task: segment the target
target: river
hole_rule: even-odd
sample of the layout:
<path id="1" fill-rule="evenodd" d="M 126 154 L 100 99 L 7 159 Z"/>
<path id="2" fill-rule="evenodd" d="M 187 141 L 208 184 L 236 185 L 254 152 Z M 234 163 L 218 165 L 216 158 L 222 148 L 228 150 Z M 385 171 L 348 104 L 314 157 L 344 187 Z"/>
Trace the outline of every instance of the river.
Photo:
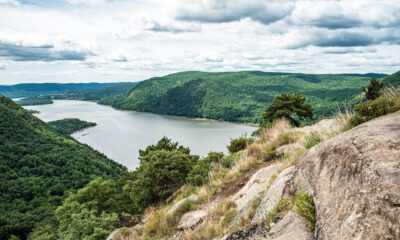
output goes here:
<path id="1" fill-rule="evenodd" d="M 85 121 L 96 122 L 97 126 L 88 128 L 70 135 L 81 143 L 84 143 L 103 153 L 112 159 L 126 166 L 131 170 L 135 169 L 138 165 L 139 149 L 144 149 L 149 145 L 154 144 L 160 139 L 165 136 L 191 149 L 192 154 L 204 156 L 210 151 L 220 151 L 227 153 L 226 145 L 228 145 L 231 138 L 237 138 L 244 134 L 250 135 L 256 128 L 248 126 L 210 120 L 201 120 L 139 112 L 117 110 L 107 106 L 97 104 L 92 102 L 65 100 L 55 100 L 53 104 L 45 105 L 25 106 L 26 109 L 32 109 L 41 112 L 35 115 L 44 121 L 48 121 L 57 120 L 65 118 L 78 118 Z"/>

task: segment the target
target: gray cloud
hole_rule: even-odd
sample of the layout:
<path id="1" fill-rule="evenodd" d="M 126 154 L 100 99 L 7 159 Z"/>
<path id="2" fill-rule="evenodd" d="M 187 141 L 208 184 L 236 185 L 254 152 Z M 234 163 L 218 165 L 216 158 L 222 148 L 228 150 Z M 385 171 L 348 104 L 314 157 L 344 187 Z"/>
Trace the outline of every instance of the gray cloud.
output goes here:
<path id="1" fill-rule="evenodd" d="M 255 21 L 265 24 L 269 24 L 282 19 L 292 11 L 294 6 L 291 1 L 259 1 L 261 0 L 243 1 L 238 0 L 220 1 L 215 0 L 211 1 L 199 1 L 196 5 L 185 8 L 181 8 L 177 14 L 176 19 L 186 21 L 192 21 L 208 23 L 219 23 L 237 21 L 245 18 L 249 18 Z"/>
<path id="2" fill-rule="evenodd" d="M 55 61 L 84 61 L 89 53 L 66 50 L 60 51 L 54 50 L 54 46 L 50 45 L 37 46 L 31 47 L 33 46 L 23 46 L 0 42 L 0 57 L 4 57 L 10 59 L 14 61 L 42 61 L 46 62 Z"/>
<path id="3" fill-rule="evenodd" d="M 361 20 L 355 18 L 349 17 L 347 17 L 341 14 L 339 14 L 335 16 L 331 15 L 332 16 L 322 16 L 321 18 L 310 20 L 306 22 L 303 22 L 304 25 L 309 25 L 318 27 L 323 28 L 331 29 L 352 28 L 356 27 L 361 26 L 362 22 Z"/>
<path id="4" fill-rule="evenodd" d="M 340 54 L 357 53 L 376 53 L 377 51 L 377 49 L 375 48 L 353 48 L 346 47 L 342 48 L 334 48 L 325 50 L 321 53 L 328 54 Z"/>
<path id="5" fill-rule="evenodd" d="M 351 33 L 345 32 L 343 33 L 336 33 L 331 36 L 319 36 L 319 38 L 312 45 L 323 47 L 344 47 L 365 46 L 371 45 L 374 43 L 374 39 L 370 36 L 364 33 Z"/>
<path id="6" fill-rule="evenodd" d="M 156 32 L 166 32 L 175 33 L 194 32 L 201 32 L 201 30 L 202 30 L 200 25 L 180 26 L 172 24 L 163 24 L 156 21 L 150 21 L 152 22 L 148 22 L 145 24 L 149 26 L 145 29 L 148 30 Z"/>

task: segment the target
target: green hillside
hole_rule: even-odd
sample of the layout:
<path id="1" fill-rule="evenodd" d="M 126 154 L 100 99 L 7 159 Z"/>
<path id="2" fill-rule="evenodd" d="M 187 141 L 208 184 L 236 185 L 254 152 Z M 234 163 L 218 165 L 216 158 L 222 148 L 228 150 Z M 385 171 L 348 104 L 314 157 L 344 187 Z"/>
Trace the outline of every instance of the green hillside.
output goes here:
<path id="1" fill-rule="evenodd" d="M 77 90 L 82 90 L 103 88 L 104 87 L 117 84 L 122 84 L 120 83 L 69 83 L 65 84 L 57 83 L 25 83 L 27 84 L 5 85 L 0 85 L 0 93 L 7 97 L 14 98 L 33 96 L 43 95 L 58 94 L 64 94 L 70 91 Z"/>
<path id="2" fill-rule="evenodd" d="M 124 167 L 86 145 L 81 144 L 69 137 L 57 133 L 53 128 L 32 115 L 8 98 L 0 94 L 0 212 L 0 239 L 9 239 L 11 234 L 24 240 L 36 225 L 44 223 L 53 227 L 56 223 L 53 217 L 55 208 L 60 205 L 70 192 L 74 192 L 83 187 L 91 180 L 99 176 L 105 179 L 117 179 Z"/>
<path id="3" fill-rule="evenodd" d="M 384 78 L 382 81 L 386 86 L 389 86 L 400 87 L 400 71 L 397 72 Z"/>
<path id="4" fill-rule="evenodd" d="M 183 72 L 149 79 L 138 84 L 128 95 L 99 100 L 103 104 L 108 104 L 117 108 L 173 115 L 193 117 L 203 117 L 213 119 L 222 119 L 227 121 L 257 123 L 261 121 L 262 114 L 265 109 L 274 99 L 277 95 L 283 92 L 300 92 L 307 97 L 307 102 L 313 106 L 316 117 L 329 115 L 340 107 L 346 106 L 354 101 L 361 92 L 361 88 L 367 84 L 371 77 L 375 75 L 379 78 L 386 76 L 382 74 L 308 74 L 286 73 L 271 73 L 255 71 L 246 71 L 242 72 L 223 72 L 219 73 L 197 72 Z"/>

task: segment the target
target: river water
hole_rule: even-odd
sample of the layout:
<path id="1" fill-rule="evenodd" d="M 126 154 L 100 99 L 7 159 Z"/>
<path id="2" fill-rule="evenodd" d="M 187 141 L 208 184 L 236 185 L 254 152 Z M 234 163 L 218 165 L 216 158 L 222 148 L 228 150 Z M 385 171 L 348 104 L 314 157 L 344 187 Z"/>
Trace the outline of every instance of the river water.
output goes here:
<path id="1" fill-rule="evenodd" d="M 138 165 L 139 149 L 144 149 L 149 145 L 154 144 L 160 139 L 165 136 L 191 149 L 192 154 L 204 156 L 210 151 L 220 151 L 227 153 L 226 145 L 228 145 L 231 138 L 237 138 L 244 134 L 250 135 L 256 128 L 253 127 L 209 120 L 198 120 L 179 117 L 168 116 L 130 111 L 123 111 L 114 109 L 108 106 L 100 105 L 92 102 L 63 100 L 55 100 L 53 104 L 45 105 L 25 106 L 26 109 L 32 109 L 37 110 L 41 113 L 35 115 L 45 121 L 59 120 L 65 118 L 78 118 L 85 121 L 96 122 L 97 126 L 88 128 L 70 135 L 80 142 L 87 144 L 106 155 L 110 158 L 126 166 L 131 170 L 135 169 Z"/>

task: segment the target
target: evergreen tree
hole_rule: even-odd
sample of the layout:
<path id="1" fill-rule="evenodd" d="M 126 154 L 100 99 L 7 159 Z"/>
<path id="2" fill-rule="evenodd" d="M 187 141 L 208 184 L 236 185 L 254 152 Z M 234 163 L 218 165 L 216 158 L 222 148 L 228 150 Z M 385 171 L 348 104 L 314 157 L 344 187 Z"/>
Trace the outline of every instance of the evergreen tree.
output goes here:
<path id="1" fill-rule="evenodd" d="M 362 89 L 366 96 L 367 100 L 373 100 L 379 97 L 380 96 L 380 92 L 383 86 L 383 83 L 379 82 L 374 75 L 373 77 L 370 81 L 369 85 L 365 88 L 363 87 Z"/>
<path id="2" fill-rule="evenodd" d="M 294 93 L 283 93 L 277 97 L 273 102 L 265 111 L 263 117 L 266 123 L 270 123 L 277 119 L 284 118 L 288 120 L 291 124 L 295 126 L 299 126 L 301 120 L 307 120 L 305 119 L 311 120 L 313 117 L 313 110 L 310 104 L 305 104 L 306 98 L 299 93 L 294 94 Z"/>

